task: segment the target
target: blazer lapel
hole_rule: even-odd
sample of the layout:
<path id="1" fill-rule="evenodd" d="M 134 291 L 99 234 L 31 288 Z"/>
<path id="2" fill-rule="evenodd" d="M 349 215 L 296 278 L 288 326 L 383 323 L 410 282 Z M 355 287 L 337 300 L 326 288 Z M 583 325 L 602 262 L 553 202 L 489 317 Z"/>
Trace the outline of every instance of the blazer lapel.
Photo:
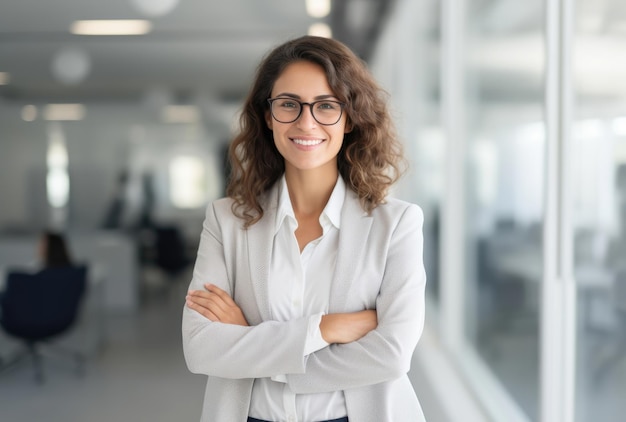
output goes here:
<path id="1" fill-rule="evenodd" d="M 274 234 L 274 227 L 277 199 L 277 189 L 276 184 L 268 193 L 265 199 L 264 215 L 257 223 L 248 228 L 246 232 L 248 254 L 250 273 L 250 278 L 260 314 L 265 321 L 271 319 L 271 313 L 268 288 L 269 275 Z"/>
<path id="2" fill-rule="evenodd" d="M 344 312 L 344 306 L 348 298 L 348 294 L 352 283 L 357 273 L 356 269 L 362 259 L 366 246 L 372 222 L 372 218 L 364 211 L 357 196 L 353 191 L 347 188 L 346 195 L 341 215 L 341 223 L 339 238 L 338 253 L 335 271 L 332 282 L 329 303 L 329 313 Z"/>

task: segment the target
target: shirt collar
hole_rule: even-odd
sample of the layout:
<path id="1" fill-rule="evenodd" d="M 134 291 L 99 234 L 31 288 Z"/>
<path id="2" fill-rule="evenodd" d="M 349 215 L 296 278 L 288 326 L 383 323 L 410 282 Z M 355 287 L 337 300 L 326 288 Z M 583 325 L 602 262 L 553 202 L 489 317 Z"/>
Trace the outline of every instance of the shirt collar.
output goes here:
<path id="1" fill-rule="evenodd" d="M 290 200 L 286 183 L 286 179 L 284 175 L 283 175 L 279 183 L 278 190 L 278 200 L 276 216 L 274 234 L 278 232 L 285 218 L 290 217 L 294 222 L 296 221 L 295 216 Z"/>
<path id="2" fill-rule="evenodd" d="M 340 228 L 341 218 L 341 211 L 343 206 L 346 193 L 346 188 L 345 183 L 340 175 L 339 175 L 335 186 L 327 204 L 322 213 L 322 217 L 326 217 L 338 230 Z"/>
<path id="3" fill-rule="evenodd" d="M 341 218 L 341 212 L 344 202 L 346 191 L 345 183 L 339 174 L 336 184 L 326 205 L 319 220 L 324 228 L 325 219 L 338 229 L 340 228 Z M 285 176 L 283 175 L 279 183 L 278 190 L 278 200 L 274 232 L 276 234 L 287 217 L 293 220 L 292 221 L 297 223 L 291 202 L 289 196 Z"/>

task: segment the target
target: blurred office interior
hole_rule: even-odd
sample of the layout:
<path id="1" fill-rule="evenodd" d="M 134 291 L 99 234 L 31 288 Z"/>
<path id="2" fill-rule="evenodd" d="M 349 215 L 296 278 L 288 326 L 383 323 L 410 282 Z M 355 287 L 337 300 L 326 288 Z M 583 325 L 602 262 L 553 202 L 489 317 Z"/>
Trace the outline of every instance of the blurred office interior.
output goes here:
<path id="1" fill-rule="evenodd" d="M 414 356 L 411 377 L 430 422 L 619 422 L 626 413 L 626 122 L 626 3 L 620 0 L 337 0 L 308 5 L 304 0 L 230 0 L 224 3 L 195 0 L 112 0 L 107 2 L 4 0 L 0 3 L 0 274 L 31 266 L 36 258 L 37 235 L 48 227 L 65 232 L 74 257 L 90 267 L 89 289 L 78 323 L 59 343 L 81 349 L 88 357 L 81 378 L 57 356 L 45 357 L 46 382 L 38 385 L 28 361 L 0 372 L 0 421 L 198 420 L 203 392 L 203 377 L 186 372 L 180 342 L 180 314 L 207 203 L 223 194 L 228 172 L 224 153 L 237 122 L 238 111 L 259 60 L 273 45 L 310 32 L 343 40 L 363 58 L 388 92 L 411 167 L 392 194 L 423 207 L 428 300 L 425 330 Z M 0 331 L 0 360 L 12 355 L 21 345 Z M 87 20 L 115 19 L 135 27 L 89 27 Z M 101 35 L 114 30 L 126 30 L 125 35 Z"/>

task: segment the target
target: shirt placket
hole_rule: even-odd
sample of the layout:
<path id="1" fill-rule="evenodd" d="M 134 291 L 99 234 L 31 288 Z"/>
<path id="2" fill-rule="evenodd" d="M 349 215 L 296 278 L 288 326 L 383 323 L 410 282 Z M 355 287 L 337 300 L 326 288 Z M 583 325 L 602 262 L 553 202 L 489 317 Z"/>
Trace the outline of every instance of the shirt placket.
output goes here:
<path id="1" fill-rule="evenodd" d="M 298 263 L 299 270 L 298 275 L 295 279 L 291 291 L 291 312 L 292 318 L 301 318 L 304 314 L 304 297 L 305 269 L 304 265 L 305 263 L 304 254 L 310 254 L 307 250 L 311 245 L 306 245 L 302 256 L 299 252 L 299 247 L 294 234 L 292 251 L 290 259 Z M 287 422 L 298 422 L 296 400 L 296 394 L 290 388 L 286 383 L 283 388 L 283 404 Z M 291 221 L 290 227 L 293 233 L 298 226 Z"/>

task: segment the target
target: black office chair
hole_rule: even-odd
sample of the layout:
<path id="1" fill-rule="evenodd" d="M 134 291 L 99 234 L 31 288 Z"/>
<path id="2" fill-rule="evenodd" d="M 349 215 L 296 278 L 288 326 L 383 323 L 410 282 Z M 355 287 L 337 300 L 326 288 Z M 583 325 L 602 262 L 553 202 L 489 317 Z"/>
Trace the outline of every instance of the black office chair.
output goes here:
<path id="1" fill-rule="evenodd" d="M 43 343 L 50 341 L 68 332 L 75 324 L 86 289 L 87 281 L 87 266 L 76 266 L 41 270 L 37 273 L 9 272 L 5 290 L 0 298 L 0 325 L 8 335 L 22 341 L 27 349 L 4 364 L 0 361 L 0 366 L 5 369 L 30 356 L 34 364 L 36 379 L 40 382 L 44 381 L 41 347 Z M 78 371 L 82 371 L 83 357 L 79 352 L 61 350 L 76 359 Z M 50 349 L 61 351 L 58 347 Z"/>
<path id="2" fill-rule="evenodd" d="M 174 226 L 160 226 L 155 229 L 156 238 L 155 245 L 156 253 L 155 264 L 173 279 L 189 266 L 191 261 L 187 255 L 185 240 L 180 230 Z"/>

